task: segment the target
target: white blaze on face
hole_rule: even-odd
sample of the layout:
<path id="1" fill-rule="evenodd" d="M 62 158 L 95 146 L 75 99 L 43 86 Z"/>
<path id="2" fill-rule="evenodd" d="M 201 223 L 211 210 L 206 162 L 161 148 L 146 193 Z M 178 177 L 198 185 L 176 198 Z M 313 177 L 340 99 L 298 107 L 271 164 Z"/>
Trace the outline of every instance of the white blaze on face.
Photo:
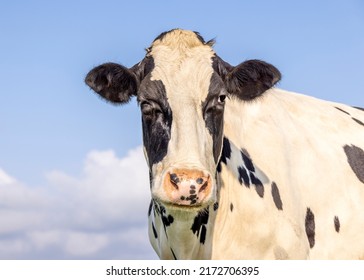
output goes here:
<path id="1" fill-rule="evenodd" d="M 201 103 L 207 98 L 211 77 L 213 73 L 212 60 L 214 53 L 211 47 L 202 43 L 197 37 L 194 32 L 189 32 L 176 30 L 164 36 L 162 40 L 158 40 L 153 43 L 150 55 L 152 55 L 154 62 L 154 68 L 151 74 L 151 80 L 157 80 L 162 81 L 166 91 L 167 100 L 172 112 L 172 117 L 171 138 L 168 144 L 168 153 L 164 159 L 153 167 L 154 186 L 152 191 L 163 199 L 164 194 L 160 191 L 163 179 L 166 175 L 167 171 L 173 168 L 196 169 L 209 172 L 211 174 L 215 174 L 216 165 L 213 154 L 213 139 L 206 126 L 203 115 Z M 179 33 L 177 37 L 175 33 Z"/>

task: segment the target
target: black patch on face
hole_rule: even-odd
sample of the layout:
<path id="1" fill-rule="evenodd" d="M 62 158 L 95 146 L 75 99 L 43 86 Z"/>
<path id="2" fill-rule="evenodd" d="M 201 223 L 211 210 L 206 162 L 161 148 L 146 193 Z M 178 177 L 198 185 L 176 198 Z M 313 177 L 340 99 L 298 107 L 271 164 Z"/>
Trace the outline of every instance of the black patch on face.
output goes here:
<path id="1" fill-rule="evenodd" d="M 348 115 L 351 115 L 349 113 L 342 109 L 338 107 L 335 107 L 336 109 Z"/>
<path id="2" fill-rule="evenodd" d="M 240 166 L 239 166 L 237 170 L 238 170 L 239 178 L 238 178 L 241 185 L 244 183 L 245 186 L 249 188 L 250 187 L 250 183 L 248 174 L 245 168 L 246 167 Z"/>
<path id="3" fill-rule="evenodd" d="M 264 195 L 264 187 L 261 181 L 251 172 L 250 173 L 250 177 L 252 184 L 256 185 L 255 186 L 255 189 L 258 195 L 262 198 Z"/>
<path id="4" fill-rule="evenodd" d="M 154 63 L 154 58 L 151 56 L 146 56 L 141 62 L 136 64 L 130 69 L 135 75 L 140 84 L 145 77 L 150 73 L 151 73 L 154 68 L 155 64 Z"/>
<path id="5" fill-rule="evenodd" d="M 313 248 L 315 244 L 315 224 L 314 215 L 310 208 L 307 208 L 305 220 L 305 229 L 307 237 L 309 242 L 310 248 Z"/>
<path id="6" fill-rule="evenodd" d="M 335 216 L 334 219 L 334 223 L 335 231 L 338 232 L 340 231 L 340 222 L 338 216 Z"/>
<path id="7" fill-rule="evenodd" d="M 143 142 L 146 149 L 150 167 L 159 162 L 166 156 L 171 135 L 172 117 L 172 112 L 167 99 L 164 85 L 162 81 L 151 81 L 147 77 L 141 85 L 138 96 L 138 100 L 140 104 L 142 113 Z"/>
<path id="8" fill-rule="evenodd" d="M 343 147 L 347 158 L 347 160 L 350 166 L 357 177 L 363 184 L 364 182 L 364 152 L 361 148 L 354 145 L 348 146 L 350 145 L 346 145 Z"/>
<path id="9" fill-rule="evenodd" d="M 158 235 L 153 222 L 152 223 L 152 228 L 155 239 L 158 239 Z"/>
<path id="10" fill-rule="evenodd" d="M 242 149 L 241 151 L 241 155 L 245 165 L 248 170 L 252 172 L 255 172 L 255 168 L 253 164 L 253 162 L 250 157 L 248 153 L 245 149 Z"/>
<path id="11" fill-rule="evenodd" d="M 232 212 L 234 208 L 234 207 L 233 203 L 230 203 L 230 211 Z"/>
<path id="12" fill-rule="evenodd" d="M 353 120 L 359 124 L 363 126 L 364 126 L 364 123 L 361 121 L 353 117 L 352 116 L 352 120 Z"/>
<path id="13" fill-rule="evenodd" d="M 223 162 L 226 166 L 227 162 L 227 159 L 230 159 L 231 157 L 232 150 L 231 149 L 230 141 L 225 137 L 223 139 L 223 143 L 222 152 L 220 157 L 220 161 L 218 166 L 217 169 L 218 172 L 221 172 L 221 162 Z"/>
<path id="14" fill-rule="evenodd" d="M 273 200 L 278 210 L 283 210 L 283 206 L 279 191 L 279 190 L 275 182 L 272 182 L 271 188 L 271 192 L 272 194 Z"/>
<path id="15" fill-rule="evenodd" d="M 210 82 L 208 94 L 206 98 L 201 105 L 204 119 L 206 127 L 213 139 L 213 152 L 215 163 L 217 163 L 221 152 L 223 141 L 223 119 L 225 103 L 224 102 L 226 96 L 222 94 L 223 83 L 220 77 L 214 72 L 211 77 Z"/>
<path id="16" fill-rule="evenodd" d="M 200 239 L 200 243 L 204 244 L 205 242 L 207 230 L 206 226 L 208 222 L 209 216 L 209 209 L 207 208 L 198 212 L 197 216 L 194 219 L 194 221 L 191 228 L 192 232 L 197 235 Z"/>

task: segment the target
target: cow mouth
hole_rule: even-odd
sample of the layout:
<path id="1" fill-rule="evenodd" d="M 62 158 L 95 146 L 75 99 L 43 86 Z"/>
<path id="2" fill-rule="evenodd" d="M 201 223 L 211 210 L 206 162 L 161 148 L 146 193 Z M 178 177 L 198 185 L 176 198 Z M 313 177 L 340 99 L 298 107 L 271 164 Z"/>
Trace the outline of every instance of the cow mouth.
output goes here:
<path id="1" fill-rule="evenodd" d="M 171 211 L 186 212 L 195 212 L 208 207 L 214 204 L 214 201 L 208 201 L 201 203 L 191 204 L 193 205 L 175 203 L 171 201 L 167 201 L 156 198 L 152 198 L 161 205 L 162 205 L 166 208 Z"/>

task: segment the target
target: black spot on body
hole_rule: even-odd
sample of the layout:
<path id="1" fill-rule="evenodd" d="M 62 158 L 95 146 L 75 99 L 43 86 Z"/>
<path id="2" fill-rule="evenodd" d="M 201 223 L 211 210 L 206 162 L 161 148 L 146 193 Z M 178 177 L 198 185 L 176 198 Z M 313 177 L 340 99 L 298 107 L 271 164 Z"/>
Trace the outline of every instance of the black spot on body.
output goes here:
<path id="1" fill-rule="evenodd" d="M 253 184 L 255 185 L 255 189 L 257 193 L 260 197 L 263 197 L 264 195 L 264 187 L 261 181 L 251 172 L 250 173 L 250 177 L 252 184 Z"/>
<path id="2" fill-rule="evenodd" d="M 148 211 L 148 216 L 152 215 L 151 214 L 151 212 L 153 208 L 153 200 L 151 200 Z"/>
<path id="3" fill-rule="evenodd" d="M 315 244 L 315 220 L 314 215 L 310 208 L 307 208 L 305 220 L 305 229 L 307 237 L 309 242 L 310 248 L 313 248 Z"/>
<path id="4" fill-rule="evenodd" d="M 348 115 L 351 115 L 349 113 L 342 109 L 338 107 L 335 107 L 336 109 Z"/>
<path id="5" fill-rule="evenodd" d="M 162 222 L 165 228 L 169 226 L 173 223 L 174 219 L 171 215 L 165 216 L 166 215 L 162 215 Z"/>
<path id="6" fill-rule="evenodd" d="M 279 191 L 279 190 L 275 182 L 272 182 L 271 189 L 271 191 L 274 203 L 278 210 L 283 210 L 283 206 Z"/>
<path id="7" fill-rule="evenodd" d="M 170 226 L 171 223 L 170 222 L 169 215 L 168 217 L 164 216 L 162 216 L 162 221 L 164 225 L 164 226 L 168 227 L 166 226 Z"/>
<path id="8" fill-rule="evenodd" d="M 206 226 L 208 222 L 209 216 L 209 210 L 207 207 L 206 209 L 199 211 L 197 215 L 194 219 L 194 221 L 191 228 L 192 232 L 197 235 L 200 239 L 200 243 L 204 244 L 205 242 L 207 230 Z"/>
<path id="9" fill-rule="evenodd" d="M 353 108 L 364 111 L 364 108 L 353 106 Z"/>
<path id="10" fill-rule="evenodd" d="M 151 191 L 152 187 L 153 177 L 151 170 L 149 170 L 149 175 L 150 189 Z"/>
<path id="11" fill-rule="evenodd" d="M 172 248 L 170 248 L 172 254 L 174 258 L 174 260 L 178 260 Z"/>
<path id="12" fill-rule="evenodd" d="M 223 139 L 223 143 L 222 152 L 220 157 L 220 161 L 219 166 L 222 161 L 226 166 L 227 162 L 227 159 L 230 159 L 231 157 L 232 150 L 231 149 L 230 141 L 225 137 Z M 218 169 L 218 172 L 221 172 L 221 166 L 219 171 Z"/>
<path id="13" fill-rule="evenodd" d="M 347 160 L 351 168 L 359 180 L 363 183 L 364 183 L 364 153 L 363 149 L 354 145 L 348 146 L 350 145 L 345 145 L 344 148 L 347 158 Z"/>
<path id="14" fill-rule="evenodd" d="M 353 120 L 359 124 L 363 126 L 364 126 L 364 123 L 361 121 L 353 117 L 352 116 L 352 120 Z"/>
<path id="15" fill-rule="evenodd" d="M 216 201 L 213 206 L 213 210 L 216 211 L 218 209 L 219 205 L 218 201 L 217 203 Z"/>
<path id="16" fill-rule="evenodd" d="M 338 216 L 335 216 L 334 219 L 334 223 L 335 231 L 338 232 L 340 231 L 340 222 Z"/>
<path id="17" fill-rule="evenodd" d="M 167 233 L 166 228 L 171 225 L 174 221 L 174 220 L 173 216 L 169 215 L 167 215 L 167 212 L 164 206 L 160 205 L 156 203 L 154 204 L 155 208 L 155 212 L 160 216 L 162 223 L 163 224 L 166 235 L 167 235 Z"/>
<path id="18" fill-rule="evenodd" d="M 255 168 L 253 162 L 250 157 L 247 151 L 243 149 L 241 151 L 241 155 L 245 165 L 248 170 L 252 172 L 255 172 Z"/>
<path id="19" fill-rule="evenodd" d="M 241 166 L 242 167 L 238 167 L 238 170 L 239 178 L 238 178 L 241 185 L 244 183 L 245 186 L 249 188 L 250 187 L 250 183 L 248 174 L 245 168 Z"/>
<path id="20" fill-rule="evenodd" d="M 232 212 L 234 208 L 234 207 L 233 203 L 230 203 L 230 211 Z"/>
<path id="21" fill-rule="evenodd" d="M 155 239 L 159 238 L 158 237 L 158 235 L 153 222 L 152 223 L 152 228 Z"/>
<path id="22" fill-rule="evenodd" d="M 204 244 L 205 242 L 207 230 L 206 226 L 205 225 L 201 227 L 200 239 L 200 243 Z"/>

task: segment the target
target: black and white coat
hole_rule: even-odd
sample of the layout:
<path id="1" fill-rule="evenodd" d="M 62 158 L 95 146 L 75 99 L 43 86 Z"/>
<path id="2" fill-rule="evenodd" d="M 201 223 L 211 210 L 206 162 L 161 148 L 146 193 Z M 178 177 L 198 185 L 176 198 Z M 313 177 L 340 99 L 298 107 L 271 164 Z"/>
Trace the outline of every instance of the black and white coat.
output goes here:
<path id="1" fill-rule="evenodd" d="M 212 49 L 212 41 L 207 42 L 196 32 L 175 29 L 158 36 L 147 51 L 146 58 L 130 69 L 114 63 L 103 64 L 90 71 L 86 78 L 86 83 L 104 98 L 115 103 L 125 103 L 133 96 L 137 97 L 142 113 L 143 137 L 145 154 L 150 170 L 150 187 L 152 199 L 149 209 L 149 233 L 151 244 L 161 259 L 353 259 L 364 258 L 364 240 L 361 233 L 364 228 L 364 112 L 359 108 L 355 108 L 273 88 L 281 75 L 273 65 L 257 60 L 246 61 L 234 67 L 219 58 Z"/>

